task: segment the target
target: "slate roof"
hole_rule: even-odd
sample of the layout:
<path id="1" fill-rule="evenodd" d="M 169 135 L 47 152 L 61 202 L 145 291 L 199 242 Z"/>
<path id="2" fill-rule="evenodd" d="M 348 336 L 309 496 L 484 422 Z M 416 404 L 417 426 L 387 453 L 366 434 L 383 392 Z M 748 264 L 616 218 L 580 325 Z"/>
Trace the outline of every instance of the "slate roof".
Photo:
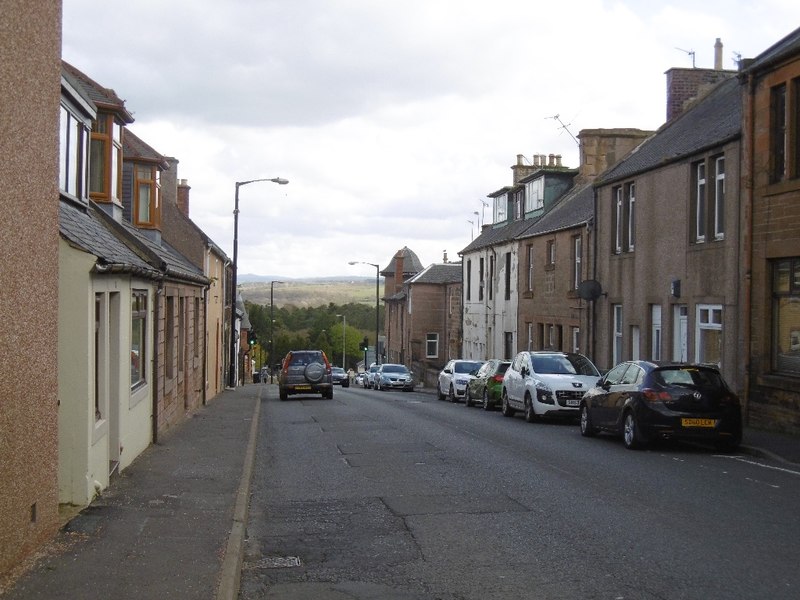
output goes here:
<path id="1" fill-rule="evenodd" d="M 404 274 L 412 274 L 419 273 L 423 268 L 422 264 L 415 252 L 414 252 L 406 246 L 397 251 L 390 261 L 389 265 L 380 271 L 380 274 L 385 276 L 395 274 L 394 270 L 396 265 L 395 258 L 399 256 L 403 257 L 403 270 Z"/>
<path id="2" fill-rule="evenodd" d="M 719 83 L 704 97 L 678 117 L 663 126 L 613 167 L 602 174 L 595 180 L 595 185 L 608 184 L 685 158 L 734 139 L 741 135 L 742 104 L 742 92 L 738 77 L 732 77 Z"/>
<path id="3" fill-rule="evenodd" d="M 462 263 L 441 263 L 430 265 L 406 282 L 409 284 L 431 284 L 442 285 L 454 283 L 461 283 L 463 279 L 462 267 Z"/>
<path id="4" fill-rule="evenodd" d="M 590 182 L 571 190 L 537 220 L 530 224 L 528 228 L 520 233 L 516 239 L 526 238 L 571 228 L 588 223 L 593 219 L 594 207 L 594 187 Z"/>
<path id="5" fill-rule="evenodd" d="M 97 107 L 117 112 L 121 119 L 126 123 L 131 123 L 135 120 L 132 115 L 125 106 L 125 101 L 119 97 L 113 89 L 104 87 L 70 64 L 62 60 L 62 68 L 77 81 Z"/>
<path id="6" fill-rule="evenodd" d="M 81 207 L 71 202 L 61 201 L 59 208 L 59 224 L 61 236 L 74 247 L 97 257 L 98 264 L 109 267 L 119 272 L 128 272 L 148 277 L 159 277 L 161 273 L 122 242 L 105 224 L 103 218 L 99 215 L 102 211 L 91 206 Z"/>
<path id="7" fill-rule="evenodd" d="M 482 230 L 480 235 L 467 246 L 459 252 L 460 255 L 504 243 L 512 241 L 518 237 L 524 231 L 531 226 L 531 220 L 517 220 L 501 226 L 490 226 L 486 227 Z"/>
<path id="8" fill-rule="evenodd" d="M 778 61 L 787 56 L 797 54 L 800 50 L 800 27 L 788 35 L 774 44 L 755 58 L 746 68 L 745 72 L 761 69 L 767 67 L 771 64 Z"/>
<path id="9" fill-rule="evenodd" d="M 167 159 L 133 133 L 129 128 L 126 128 L 123 137 L 123 160 L 138 161 L 144 161 L 158 163 L 164 170 L 168 169 L 170 165 Z"/>

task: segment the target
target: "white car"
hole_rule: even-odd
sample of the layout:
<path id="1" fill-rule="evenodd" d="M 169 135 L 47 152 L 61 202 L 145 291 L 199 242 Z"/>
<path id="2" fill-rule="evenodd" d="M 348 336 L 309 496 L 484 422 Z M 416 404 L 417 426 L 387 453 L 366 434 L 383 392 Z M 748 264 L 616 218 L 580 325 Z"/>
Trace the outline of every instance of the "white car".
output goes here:
<path id="1" fill-rule="evenodd" d="M 449 399 L 450 402 L 457 402 L 459 398 L 464 397 L 468 382 L 472 379 L 480 368 L 484 363 L 484 361 L 457 359 L 451 359 L 438 375 L 437 396 L 439 400 Z"/>
<path id="2" fill-rule="evenodd" d="M 518 410 L 523 411 L 527 422 L 531 422 L 544 415 L 578 418 L 580 403 L 584 393 L 596 385 L 600 375 L 594 364 L 586 357 L 580 354 L 551 351 L 525 351 L 517 354 L 504 375 L 501 397 L 503 415 L 511 417 Z"/>

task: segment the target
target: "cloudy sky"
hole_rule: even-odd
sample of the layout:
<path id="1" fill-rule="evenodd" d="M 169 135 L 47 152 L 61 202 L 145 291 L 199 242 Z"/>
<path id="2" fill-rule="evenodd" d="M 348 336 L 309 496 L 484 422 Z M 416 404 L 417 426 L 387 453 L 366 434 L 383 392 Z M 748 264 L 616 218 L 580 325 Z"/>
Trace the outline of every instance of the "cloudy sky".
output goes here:
<path id="1" fill-rule="evenodd" d="M 444 251 L 454 261 L 482 224 L 491 222 L 491 207 L 483 208 L 487 194 L 509 184 L 516 155 L 561 154 L 565 165 L 577 168 L 579 150 L 572 136 L 584 129 L 625 127 L 655 130 L 665 119 L 665 70 L 677 67 L 713 68 L 715 38 L 723 42 L 723 68 L 736 69 L 736 57 L 753 58 L 800 25 L 800 4 L 795 0 L 674 0 L 666 3 L 647 0 L 402 0 L 63 0 L 63 58 L 103 85 L 114 89 L 136 118 L 130 129 L 162 154 L 180 159 L 178 175 L 191 185 L 191 218 L 231 256 L 235 181 L 284 176 L 290 184 L 256 183 L 240 187 L 239 272 L 288 278 L 375 274 L 372 266 L 348 266 L 348 260 L 387 264 L 397 250 L 408 245 L 425 265 L 442 261 Z"/>

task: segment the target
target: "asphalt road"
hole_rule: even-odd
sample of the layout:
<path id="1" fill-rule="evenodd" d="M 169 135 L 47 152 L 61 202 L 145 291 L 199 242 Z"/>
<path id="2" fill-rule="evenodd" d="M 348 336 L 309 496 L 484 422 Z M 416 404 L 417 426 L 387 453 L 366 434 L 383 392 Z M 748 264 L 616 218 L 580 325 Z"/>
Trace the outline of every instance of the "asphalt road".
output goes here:
<path id="1" fill-rule="evenodd" d="M 800 597 L 800 473 L 777 463 L 680 444 L 658 446 L 645 451 L 628 451 L 617 438 L 582 439 L 577 425 L 552 422 L 529 424 L 522 419 L 439 401 L 432 394 L 336 389 L 333 401 L 301 396 L 280 403 L 273 385 L 263 400 L 240 599 L 415 599 L 637 599 L 795 599 Z"/>

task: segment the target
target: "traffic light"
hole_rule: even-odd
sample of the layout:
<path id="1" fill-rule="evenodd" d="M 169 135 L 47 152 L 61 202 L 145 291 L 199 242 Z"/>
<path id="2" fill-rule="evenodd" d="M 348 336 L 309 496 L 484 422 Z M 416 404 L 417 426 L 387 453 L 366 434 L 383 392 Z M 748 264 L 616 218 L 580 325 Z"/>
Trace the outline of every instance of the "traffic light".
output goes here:
<path id="1" fill-rule="evenodd" d="M 255 331 L 251 329 L 248 333 L 248 342 L 251 347 L 255 345 L 257 342 L 257 336 Z"/>
<path id="2" fill-rule="evenodd" d="M 368 337 L 365 336 L 361 343 L 361 351 L 366 352 L 368 349 L 369 345 L 368 341 Z"/>

